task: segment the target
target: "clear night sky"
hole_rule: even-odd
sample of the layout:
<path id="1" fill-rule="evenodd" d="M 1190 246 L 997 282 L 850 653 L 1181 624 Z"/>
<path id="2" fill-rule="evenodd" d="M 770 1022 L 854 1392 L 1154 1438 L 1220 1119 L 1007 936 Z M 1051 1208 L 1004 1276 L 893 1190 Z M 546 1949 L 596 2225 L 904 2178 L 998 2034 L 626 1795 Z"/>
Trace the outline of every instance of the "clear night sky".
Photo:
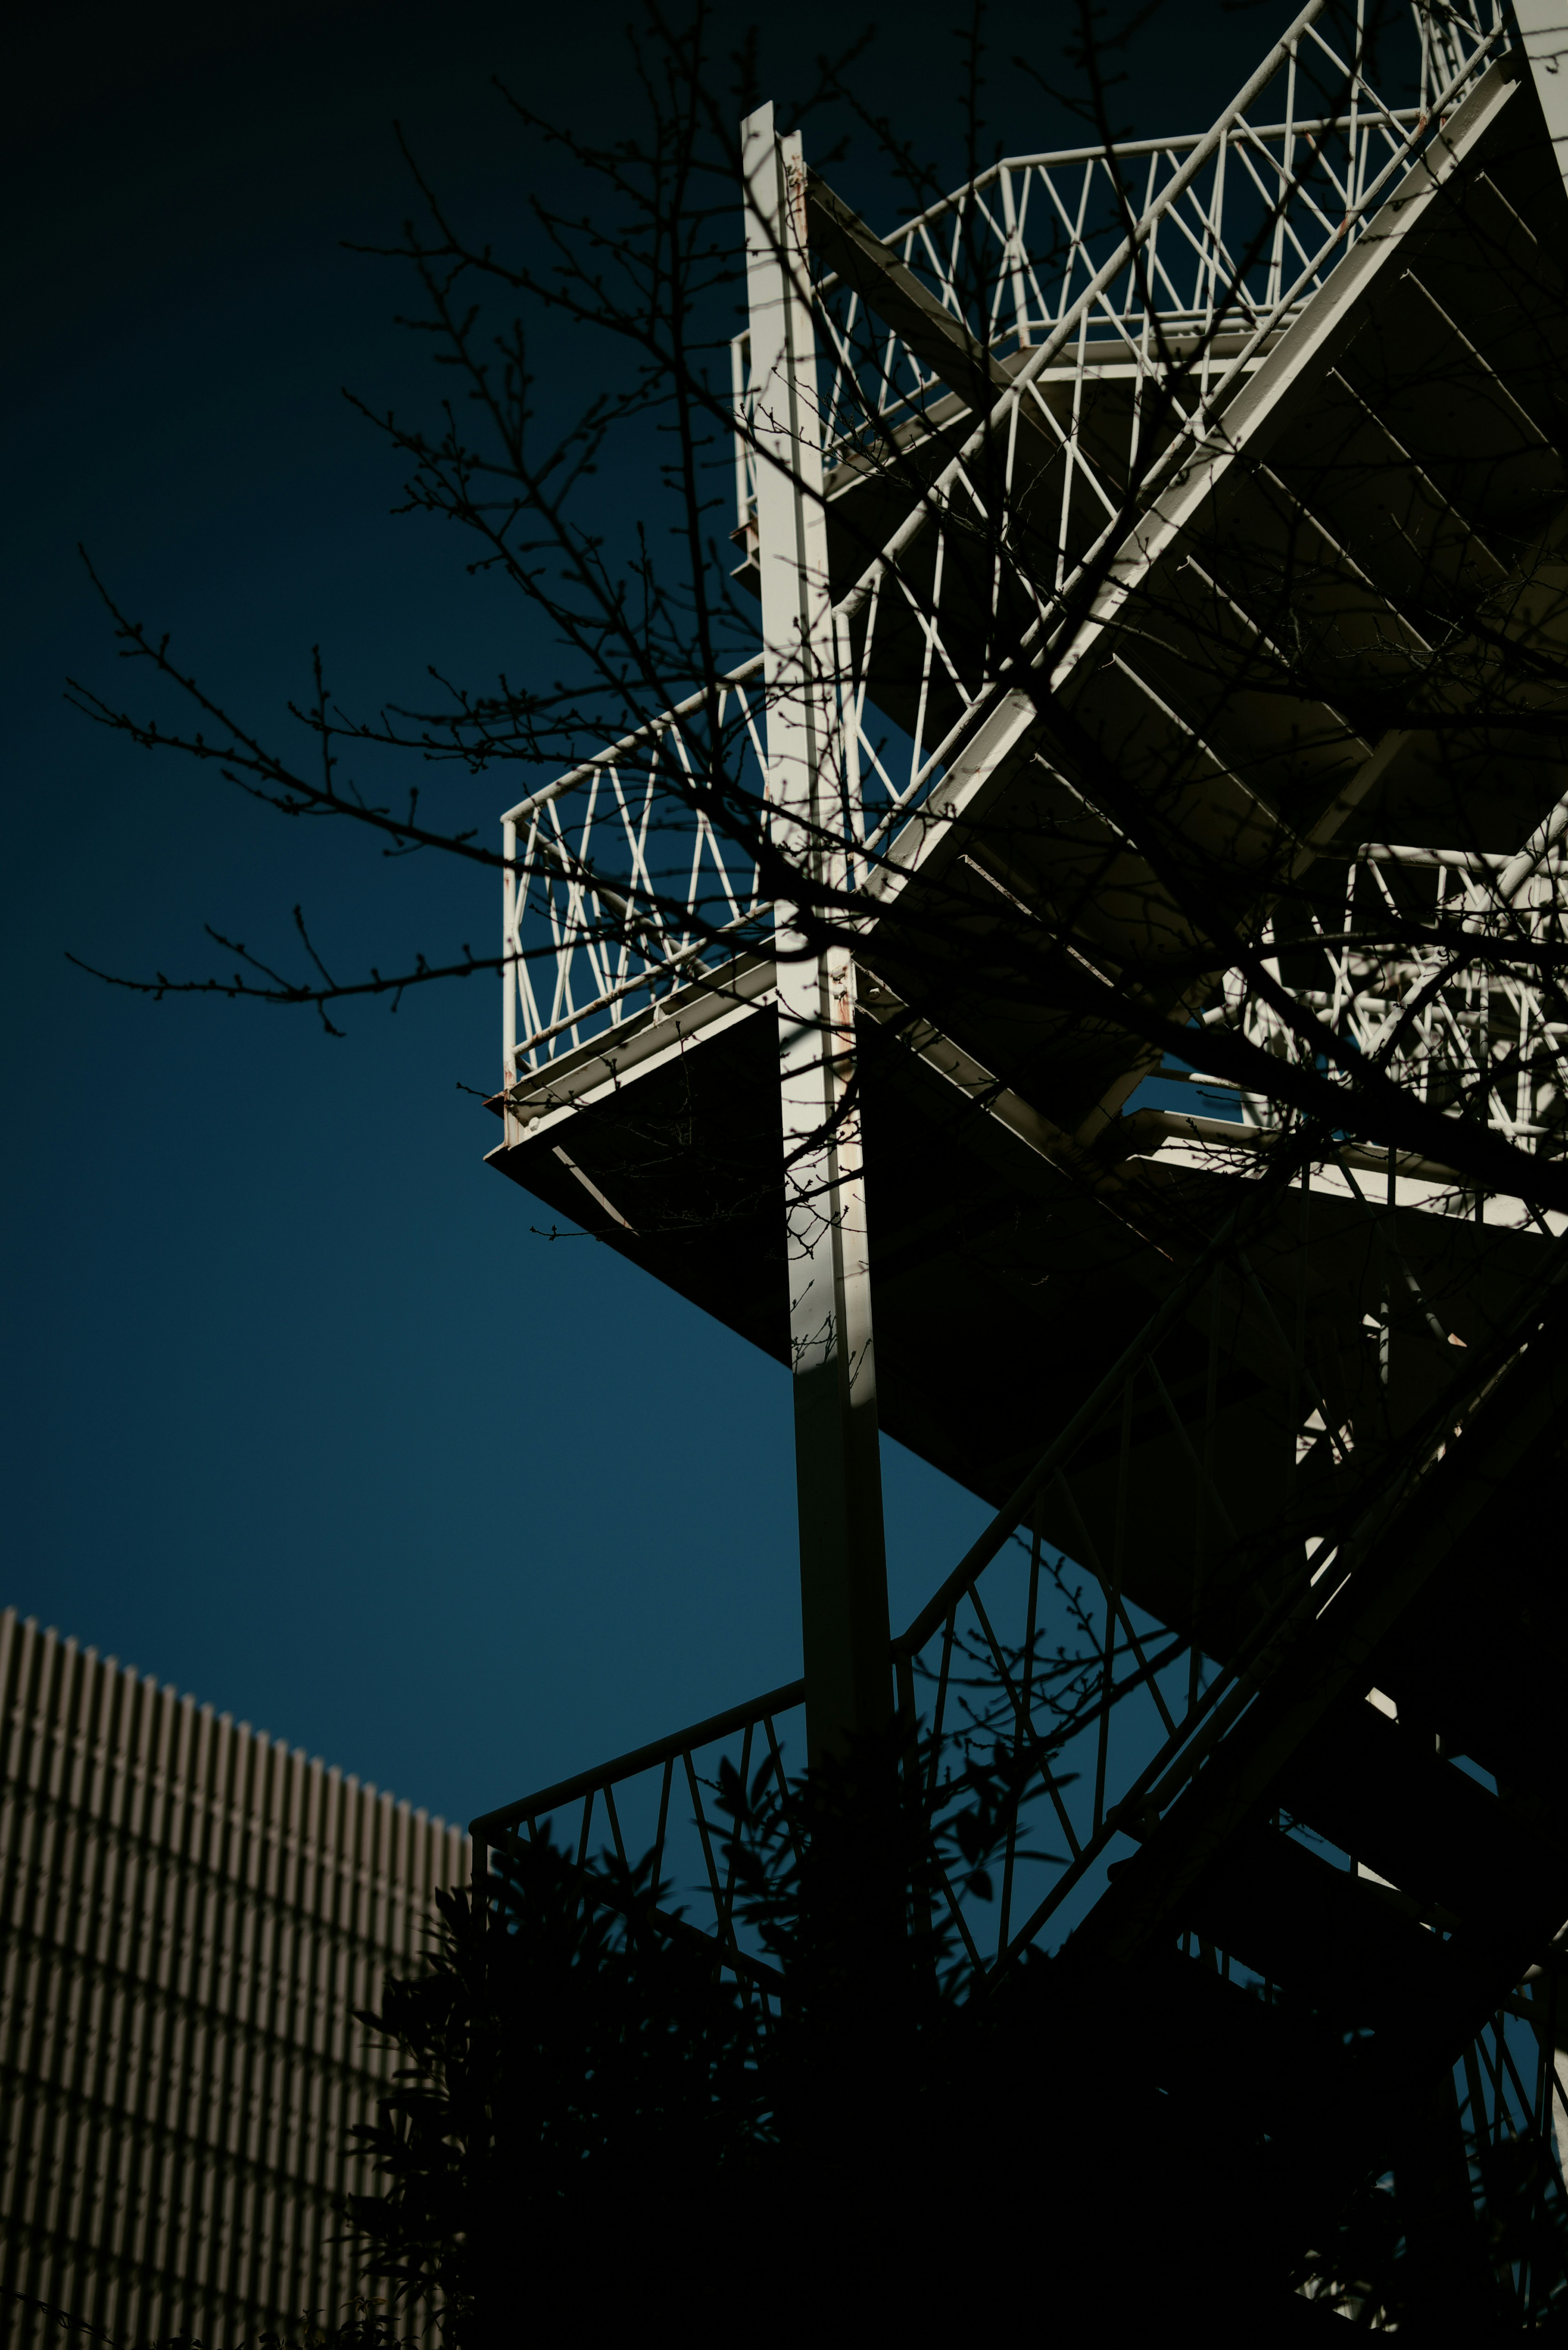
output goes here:
<path id="1" fill-rule="evenodd" d="M 504 230 L 535 169 L 488 83 L 494 72 L 597 132 L 628 122 L 635 102 L 620 5 L 329 5 L 130 11 L 57 1 L 8 39 L 5 213 L 5 919 L 7 1538 L 0 1599 L 433 1810 L 460 1819 L 798 1672 L 790 1404 L 784 1373 L 595 1244 L 530 1238 L 530 1202 L 480 1162 L 497 1129 L 462 1085 L 492 1090 L 499 1074 L 499 983 L 487 977 L 351 1015 L 334 1043 L 304 1013 L 131 998 L 72 970 L 67 950 L 120 971 L 207 971 L 206 920 L 265 951 L 301 898 L 329 958 L 347 965 L 493 938 L 497 883 L 255 809 L 219 783 L 123 748 L 64 707 L 67 670 L 140 701 L 76 563 L 76 542 L 240 711 L 272 723 L 321 641 L 343 699 L 373 707 L 437 660 L 479 678 L 532 657 L 520 616 L 465 577 L 451 536 L 389 515 L 400 477 L 337 388 L 411 411 L 434 405 L 429 360 L 389 323 L 403 293 L 390 266 L 344 254 L 338 240 L 393 238 L 410 201 L 390 125 L 399 118 L 462 217 Z M 1146 133 L 1206 125 L 1291 12 L 1175 0 L 1136 53 L 1121 109 Z M 861 72 L 867 97 L 934 154 L 955 136 L 950 11 L 904 0 Z M 887 1448 L 894 1618 L 905 1621 L 982 1520 L 973 1501 Z M 1071 12 L 1051 1 L 994 11 L 996 133 L 1012 151 L 1078 140 L 1005 65 L 1021 46 L 1055 68 Z M 766 60 L 781 104 L 854 16 L 845 5 L 792 0 Z M 443 813 L 483 827 L 537 778 L 444 785 Z M 725 4 L 716 12 L 727 49 L 754 12 Z M 632 476 L 619 489 L 628 520 L 647 494 Z"/>

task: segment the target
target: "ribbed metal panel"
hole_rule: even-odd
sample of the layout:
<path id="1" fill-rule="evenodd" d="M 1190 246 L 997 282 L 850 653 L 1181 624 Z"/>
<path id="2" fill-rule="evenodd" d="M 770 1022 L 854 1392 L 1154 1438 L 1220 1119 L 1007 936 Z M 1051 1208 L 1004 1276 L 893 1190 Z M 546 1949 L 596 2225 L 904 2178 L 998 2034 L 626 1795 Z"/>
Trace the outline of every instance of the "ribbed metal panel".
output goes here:
<path id="1" fill-rule="evenodd" d="M 269 2323 L 341 2306 L 355 2288 L 353 2253 L 338 2238 L 332 2197 L 370 2185 L 348 2131 L 371 2115 L 386 2062 L 353 2012 L 379 2003 L 383 1974 L 418 1964 L 434 1889 L 467 1877 L 467 1836 L 384 1794 L 5 1610 L 0 1622 L 0 2284 L 139 2340 L 183 2331 L 223 2344 Z M 41 2315 L 7 2297 L 0 2303 L 0 2333 L 19 2350 L 58 2338 Z"/>

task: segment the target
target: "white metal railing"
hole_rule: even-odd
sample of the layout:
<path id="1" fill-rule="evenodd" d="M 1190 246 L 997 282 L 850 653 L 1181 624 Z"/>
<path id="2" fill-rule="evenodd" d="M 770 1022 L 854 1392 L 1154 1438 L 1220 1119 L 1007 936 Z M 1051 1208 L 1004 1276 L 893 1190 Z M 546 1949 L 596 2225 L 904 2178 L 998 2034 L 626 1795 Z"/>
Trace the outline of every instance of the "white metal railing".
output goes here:
<path id="1" fill-rule="evenodd" d="M 836 764 L 851 885 L 943 775 L 951 746 L 997 688 L 975 620 L 973 566 L 953 553 L 1002 529 L 1020 432 L 1001 412 L 1025 406 L 1061 462 L 1055 576 L 1019 576 L 1041 651 L 1075 574 L 1122 525 L 1127 481 L 1138 463 L 1138 404 L 1148 387 L 1201 343 L 1184 398 L 1194 432 L 1265 353 L 1360 234 L 1432 130 L 1509 39 L 1496 0 L 1476 0 L 1476 14 L 1450 13 L 1438 31 L 1419 10 L 1418 104 L 1394 107 L 1311 24 L 1299 19 L 1279 72 L 1262 70 L 1221 123 L 1198 136 L 1008 160 L 931 208 L 887 240 L 938 298 L 991 340 L 1015 374 L 992 421 L 1007 451 L 1000 490 L 965 448 L 834 608 Z M 658 994 L 761 931 L 754 830 L 765 819 L 765 712 L 761 654 L 704 692 L 659 714 L 511 810 L 504 820 L 504 1067 L 506 1086 L 645 1011 Z M 833 279 L 817 287 L 818 328 L 826 357 L 820 403 L 833 451 L 926 411 L 935 385 L 896 335 L 867 340 L 857 295 Z M 1118 370 L 1131 386 L 1134 411 L 1122 465 L 1109 469 L 1079 432 L 1084 389 L 1096 373 Z M 754 487 L 743 338 L 735 347 L 736 487 L 744 523 Z M 1306 107 L 1307 63 L 1344 103 L 1328 118 Z M 1257 103 L 1283 76 L 1283 120 L 1254 122 Z M 719 768 L 730 775 L 732 828 L 708 784 Z M 1128 237 L 1118 187 L 1143 210 Z"/>
<path id="2" fill-rule="evenodd" d="M 504 824 L 504 1053 L 505 1086 L 644 1008 L 659 986 L 689 976 L 724 938 L 740 939 L 759 912 L 757 860 L 717 816 L 766 804 L 761 655 L 722 680 L 714 693 L 700 691 L 574 768 L 506 813 Z"/>
<path id="3" fill-rule="evenodd" d="M 763 658 L 760 654 L 723 680 L 715 696 L 695 694 L 524 800 L 504 816 L 504 1083 L 506 1088 L 593 1038 L 605 1036 L 751 941 L 772 913 L 760 893 L 756 844 L 721 831 L 704 805 L 714 750 L 708 732 L 715 715 L 736 836 L 768 818 Z M 846 660 L 835 678 L 836 727 L 834 764 L 853 889 L 909 795 Z"/>
<path id="4" fill-rule="evenodd" d="M 1418 49 L 1407 76 L 1413 104 L 1390 104 L 1314 25 L 1305 26 L 1283 67 L 1282 119 L 1256 122 L 1239 110 L 1215 138 L 1200 133 L 1003 159 L 882 240 L 929 294 L 1006 365 L 1061 338 L 1046 383 L 1075 423 L 1083 382 L 1123 378 L 1137 391 L 1174 357 L 1198 353 L 1190 381 L 1196 400 L 1260 363 L 1254 348 L 1233 371 L 1235 338 L 1287 324 L 1365 228 L 1376 197 L 1426 135 L 1435 111 L 1451 107 L 1509 38 L 1500 5 L 1475 5 L 1434 23 L 1426 10 L 1416 12 Z M 830 274 L 815 287 L 822 348 L 818 402 L 828 468 L 925 416 L 947 389 L 898 333 L 875 319 L 856 290 Z M 755 475 L 747 336 L 736 337 L 732 362 L 737 429 L 737 524 L 743 529 L 754 510 Z M 1109 281 L 1096 283 L 1135 218 L 1147 231 Z M 1278 74 L 1265 87 L 1277 106 Z"/>
<path id="5" fill-rule="evenodd" d="M 1431 112 L 1391 109 L 1321 41 L 1317 44 L 1353 83 L 1358 110 L 1346 118 L 1338 163 L 1325 137 L 1303 161 L 1312 137 L 1299 121 L 1254 130 L 1241 105 L 1200 140 L 1164 142 L 1152 160 L 1167 174 L 1135 229 L 1020 358 L 1012 384 L 835 607 L 844 692 L 857 710 L 886 701 L 889 671 L 905 681 L 897 785 L 888 793 L 900 813 L 910 811 L 941 777 L 951 739 L 997 691 L 990 631 L 976 625 L 976 547 L 1003 545 L 1020 467 L 1037 507 L 1044 479 L 1056 507 L 1054 576 L 1038 563 L 1008 567 L 1007 591 L 1034 604 L 1023 638 L 1044 657 L 1075 581 L 1127 530 L 1128 494 L 1145 499 L 1190 452 L 1212 417 L 1344 256 L 1444 116 L 1508 38 L 1501 20 L 1468 40 Z M 1187 420 L 1173 446 L 1139 452 L 1141 404 L 1156 382 L 1187 365 L 1179 332 L 1209 322 L 1234 328 L 1208 342 L 1179 398 Z M 1113 363 L 1127 371 L 1134 394 L 1126 450 L 1114 464 L 1081 432 L 1090 374 Z M 1250 219 L 1266 221 L 1265 196 L 1278 213 L 1253 256 L 1254 287 L 1224 222 L 1238 184 L 1247 187 Z M 1127 288 L 1142 284 L 1177 307 L 1151 299 L 1126 312 Z M 1191 274 L 1181 283 L 1164 263 L 1175 238 Z M 1002 566 L 993 564 L 989 593 L 995 610 L 1003 589 Z M 908 646 L 919 639 L 919 678 L 911 685 Z M 1041 444 L 1054 452 L 1052 475 L 1039 473 Z M 1017 650 L 1017 616 L 1005 634 L 1008 653 Z M 989 434 L 995 463 L 976 462 Z M 1103 159 L 1074 166 L 1084 175 L 1104 168 Z M 1055 378 L 1064 369 L 1072 379 L 1069 398 Z M 1293 90 L 1298 58 L 1284 68 Z"/>
<path id="6" fill-rule="evenodd" d="M 1484 969 L 1473 960 L 1480 937 L 1512 942 L 1520 948 L 1561 948 L 1568 937 L 1568 867 L 1556 856 L 1542 858 L 1505 899 L 1500 888 L 1514 860 L 1481 853 L 1371 843 L 1346 860 L 1339 931 L 1317 916 L 1303 930 L 1299 911 L 1265 929 L 1259 941 L 1269 970 L 1287 982 L 1292 999 L 1314 1012 L 1427 1107 L 1475 1123 L 1528 1151 L 1560 1147 L 1568 1132 L 1568 1023 L 1552 1017 L 1528 961 Z M 1224 1004 L 1210 1016 L 1284 1061 L 1298 1056 L 1301 1040 L 1265 997 L 1233 973 Z M 1382 941 L 1400 926 L 1420 927 L 1433 941 L 1407 951 Z M 1241 1096 L 1254 1118 L 1270 1115 L 1265 1096 Z"/>

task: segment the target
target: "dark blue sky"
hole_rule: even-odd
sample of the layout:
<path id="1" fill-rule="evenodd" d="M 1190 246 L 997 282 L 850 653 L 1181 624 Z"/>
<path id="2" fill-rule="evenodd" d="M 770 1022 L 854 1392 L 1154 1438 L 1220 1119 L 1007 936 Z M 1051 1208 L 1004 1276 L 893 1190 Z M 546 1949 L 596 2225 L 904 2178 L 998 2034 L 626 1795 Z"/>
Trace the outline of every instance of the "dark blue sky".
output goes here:
<path id="1" fill-rule="evenodd" d="M 432 658 L 477 672 L 552 657 L 462 571 L 461 552 L 440 530 L 389 516 L 400 477 L 338 390 L 429 411 L 429 363 L 389 322 L 401 293 L 388 266 L 344 254 L 339 240 L 393 237 L 409 202 L 390 125 L 399 117 L 464 218 L 505 228 L 531 166 L 488 83 L 499 70 L 545 112 L 614 130 L 636 106 L 621 8 L 313 4 L 195 12 L 54 5 L 12 45 L 5 253 L 7 560 L 5 579 L 6 1181 L 6 1602 L 431 1808 L 462 1818 L 798 1671 L 789 1397 L 784 1374 L 591 1243 L 533 1239 L 527 1201 L 480 1163 L 495 1128 L 469 1093 L 498 1077 L 499 985 L 485 978 L 351 1016 L 346 1042 L 327 1041 L 307 1014 L 118 994 L 69 967 L 67 950 L 119 971 L 208 969 L 207 920 L 265 950 L 302 898 L 324 948 L 346 963 L 493 936 L 494 882 L 278 818 L 204 777 L 131 752 L 65 708 L 67 670 L 139 701 L 75 561 L 80 538 L 125 598 L 242 711 L 266 721 L 304 687 L 317 639 L 347 700 L 391 697 Z M 1290 13 L 1179 3 L 1147 37 L 1119 104 L 1141 131 L 1204 124 Z M 933 154 L 954 137 L 950 10 L 906 5 L 861 70 L 867 96 Z M 894 1617 L 904 1620 L 962 1550 L 978 1508 L 893 1447 L 888 1454 Z M 1077 137 L 1003 62 L 1022 45 L 1053 68 L 1070 12 L 1039 4 L 995 11 L 997 132 L 1014 151 Z M 843 6 L 805 0 L 765 61 L 781 100 L 850 22 Z M 446 785 L 451 819 L 491 825 L 504 794 L 487 784 Z M 719 47 L 732 47 L 752 12 L 723 6 Z M 632 477 L 612 485 L 629 521 L 647 491 Z"/>

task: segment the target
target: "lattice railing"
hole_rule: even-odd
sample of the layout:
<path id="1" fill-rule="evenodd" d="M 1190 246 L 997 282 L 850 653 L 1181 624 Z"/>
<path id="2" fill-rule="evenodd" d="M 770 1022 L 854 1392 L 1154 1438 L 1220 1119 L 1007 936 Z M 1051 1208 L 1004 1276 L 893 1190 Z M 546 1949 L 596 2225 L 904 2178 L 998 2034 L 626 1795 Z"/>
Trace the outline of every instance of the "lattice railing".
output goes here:
<path id="1" fill-rule="evenodd" d="M 1205 136 L 1008 161 L 942 202 L 888 240 L 934 296 L 991 342 L 1020 379 L 1005 397 L 1030 419 L 1033 465 L 1052 451 L 1060 523 L 1026 562 L 1002 562 L 1023 429 L 999 426 L 1002 473 L 957 458 L 835 608 L 832 693 L 839 729 L 833 754 L 852 886 L 945 774 L 953 749 L 998 691 L 997 650 L 1046 644 L 1073 579 L 1124 522 L 1127 470 L 1139 462 L 1136 411 L 1121 459 L 1090 452 L 1079 430 L 1085 370 L 1122 369 L 1136 395 L 1196 340 L 1201 350 L 1188 395 L 1193 427 L 1261 358 L 1352 244 L 1440 118 L 1508 39 L 1500 17 L 1449 13 L 1438 42 L 1427 17 L 1409 79 L 1422 103 L 1393 107 L 1314 25 L 1268 88 L 1284 88 L 1283 120 L 1256 121 L 1257 103 Z M 646 1012 L 662 991 L 705 972 L 764 930 L 754 850 L 766 797 L 763 657 L 650 721 L 523 803 L 505 818 L 505 1085 Z M 822 404 L 832 447 L 926 411 L 938 387 L 895 336 L 875 334 L 850 289 L 833 280 L 819 287 Z M 753 490 L 744 351 L 736 345 L 737 494 L 745 523 Z M 1114 268 L 1121 187 L 1141 216 L 1132 245 Z M 1308 106 L 1309 85 L 1344 99 L 1329 117 Z"/>
<path id="2" fill-rule="evenodd" d="M 1096 246 L 1084 235 L 1068 244 L 1050 300 L 1024 297 L 1009 368 L 1012 381 L 984 423 L 946 436 L 944 467 L 835 608 L 844 693 L 859 709 L 881 710 L 900 765 L 899 811 L 912 809 L 943 775 L 952 743 L 970 728 L 1022 653 L 1045 659 L 1073 608 L 1070 591 L 1126 533 L 1129 501 L 1146 503 L 1362 233 L 1438 126 L 1508 37 L 1501 23 L 1467 33 L 1433 111 L 1386 107 L 1311 27 L 1300 46 L 1314 43 L 1353 90 L 1352 111 L 1322 123 L 1252 126 L 1244 110 L 1203 140 L 1168 142 L 1147 152 L 1148 202 L 1133 234 L 1094 272 Z M 862 429 L 882 435 L 895 401 L 929 404 L 930 383 L 916 384 L 913 359 L 883 338 L 875 379 L 858 393 Z M 1133 389 L 1117 448 L 1085 433 L 1089 377 L 1106 367 L 1122 369 Z M 1145 395 L 1179 368 L 1186 372 L 1176 405 L 1185 421 L 1172 441 L 1168 408 L 1162 445 L 1141 439 Z M 1064 186 L 1052 182 L 1051 216 L 1077 218 L 1106 158 L 1074 158 L 1076 213 Z M 837 358 L 823 400 L 835 419 L 850 396 L 846 363 Z M 1049 180 L 1046 163 L 1005 168 Z M 981 195 L 964 190 L 953 204 L 978 207 Z M 1293 95 L 1298 63 L 1284 68 Z M 999 203 L 987 216 L 1005 226 Z"/>
<path id="3" fill-rule="evenodd" d="M 1335 1586 L 1358 1536 L 1342 1504 L 1357 1437 L 1327 1409 L 1303 1341 L 1299 1305 L 1314 1276 L 1302 1249 L 1293 1287 L 1261 1273 L 1225 1232 L 1185 1273 L 1137 1336 L 1072 1415 L 950 1577 L 891 1648 L 903 1714 L 920 1724 L 916 1766 L 945 1914 L 971 1967 L 982 1975 L 1033 1941 L 1055 1947 L 1106 1887 L 1115 1861 L 1133 1851 L 1249 1701 L 1273 1638 Z M 508 1805 L 472 1824 L 479 1844 L 552 1831 L 585 1866 L 601 1850 L 625 1864 L 651 1849 L 691 1920 L 719 1939 L 737 1972 L 767 1988 L 724 1864 L 717 1771 L 723 1757 L 749 1785 L 769 1765 L 780 1789 L 804 1768 L 803 1683 L 795 1682 L 648 1748 Z M 1264 1542 L 1232 1522 L 1237 1496 L 1216 1464 L 1224 1451 L 1219 1332 L 1246 1321 L 1253 1357 L 1272 1357 L 1279 1506 Z M 1160 1497 L 1165 1550 L 1184 1562 L 1167 1586 L 1173 1628 L 1136 1595 L 1137 1497 L 1150 1477 L 1150 1447 L 1165 1447 Z M 976 1805 L 977 1771 L 996 1794 L 983 1871 L 962 1865 L 954 1815 Z M 1456 1397 L 1472 1371 L 1462 1348 L 1452 1357 Z M 1207 1648 L 1220 1620 L 1230 1623 L 1222 1658 Z M 1338 1478 L 1339 1512 L 1324 1506 Z M 1194 1324 L 1210 1334 L 1193 1351 Z"/>
<path id="4" fill-rule="evenodd" d="M 760 897 L 757 846 L 768 825 L 763 658 L 759 655 L 723 681 L 713 696 L 696 695 L 521 803 L 504 818 L 504 1083 L 508 1088 L 592 1039 L 606 1038 L 675 989 L 700 981 L 771 931 L 772 907 Z M 829 762 L 853 886 L 926 778 L 909 770 L 909 748 L 880 724 L 846 659 L 826 682 L 835 730 Z"/>
<path id="5" fill-rule="evenodd" d="M 1378 202 L 1428 135 L 1437 112 L 1452 107 L 1509 37 L 1499 6 L 1476 6 L 1417 19 L 1417 42 L 1404 60 L 1408 103 L 1374 89 L 1357 54 L 1311 25 L 1252 107 L 1227 122 L 1215 140 L 1201 133 L 1004 159 L 881 240 L 937 301 L 998 359 L 1015 369 L 1046 345 L 1054 347 L 1035 404 L 1063 385 L 1079 395 L 1085 379 L 1126 380 L 1136 389 L 1195 358 L 1189 398 L 1204 401 L 1260 363 L 1268 338 L 1286 327 L 1365 229 Z M 828 468 L 925 419 L 951 394 L 904 338 L 870 313 L 857 290 L 830 274 L 818 282 L 819 408 Z M 755 506 L 747 337 L 734 342 L 738 524 L 743 530 Z M 1057 431 L 1075 440 L 1077 399 L 1058 400 Z M 1111 275 L 1105 274 L 1137 221 L 1141 232 Z M 1137 463 L 1139 433 L 1135 415 L 1128 457 Z"/>
<path id="6" fill-rule="evenodd" d="M 674 1885 L 675 1903 L 665 1913 L 711 1937 L 732 1972 L 768 2007 L 774 1995 L 774 1975 L 737 1910 L 735 1876 L 724 1851 L 726 1823 L 717 1804 L 719 1763 L 727 1761 L 749 1788 L 770 1763 L 780 1785 L 804 1764 L 804 1752 L 792 1750 L 803 1720 L 804 1683 L 797 1681 L 488 1814 L 475 1824 L 475 1881 L 483 1884 L 492 1853 L 550 1834 L 609 1890 L 608 1873 L 594 1866 L 601 1853 L 625 1869 L 650 1856 L 653 1886 Z"/>
<path id="7" fill-rule="evenodd" d="M 647 1007 L 660 988 L 680 983 L 745 939 L 760 914 L 755 831 L 766 807 L 762 659 L 759 655 L 720 682 L 712 693 L 696 693 L 522 802 L 504 817 L 504 1046 L 506 1085 Z"/>
<path id="8" fill-rule="evenodd" d="M 1294 913 L 1265 930 L 1260 941 L 1269 969 L 1288 985 L 1291 996 L 1370 1056 L 1422 1104 L 1498 1135 L 1527 1151 L 1560 1151 L 1568 1137 L 1568 1022 L 1557 1019 L 1529 961 L 1486 956 L 1489 940 L 1509 950 L 1560 952 L 1568 937 L 1568 868 L 1554 850 L 1536 858 L 1368 842 L 1345 861 L 1341 921 Z M 1235 1027 L 1272 1055 L 1289 1061 L 1304 1050 L 1299 1037 L 1264 996 L 1232 973 L 1225 1003 L 1209 1021 Z M 1387 941 L 1402 929 L 1419 926 L 1435 942 L 1409 951 Z M 1243 1096 L 1247 1114 L 1262 1124 L 1277 1115 L 1266 1095 Z M 1455 1205 L 1468 1212 L 1470 1190 L 1456 1180 Z"/>

